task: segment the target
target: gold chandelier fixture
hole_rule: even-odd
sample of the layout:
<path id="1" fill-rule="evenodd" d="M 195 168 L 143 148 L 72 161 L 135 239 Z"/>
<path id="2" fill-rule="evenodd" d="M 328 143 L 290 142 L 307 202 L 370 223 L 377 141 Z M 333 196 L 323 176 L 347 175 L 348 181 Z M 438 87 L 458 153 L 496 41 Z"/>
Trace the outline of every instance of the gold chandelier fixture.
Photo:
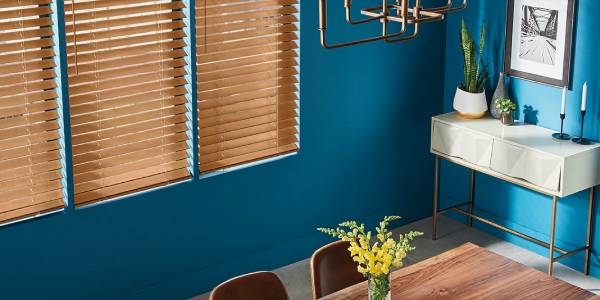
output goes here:
<path id="1" fill-rule="evenodd" d="M 443 6 L 430 8 L 423 8 L 421 5 L 421 0 L 415 0 L 414 6 L 410 7 L 411 0 L 397 0 L 392 4 L 388 4 L 388 0 L 384 0 L 381 6 L 368 7 L 361 10 L 361 14 L 367 17 L 360 20 L 353 20 L 351 14 L 352 0 L 344 0 L 344 4 L 346 15 L 346 22 L 351 25 L 355 25 L 378 21 L 382 23 L 382 33 L 378 36 L 347 42 L 332 44 L 328 44 L 326 40 L 327 20 L 327 5 L 326 0 L 319 0 L 319 24 L 320 38 L 322 46 L 327 49 L 338 48 L 371 42 L 382 40 L 388 43 L 395 43 L 407 41 L 416 38 L 419 32 L 419 24 L 444 20 L 445 14 L 461 10 L 467 7 L 467 0 L 462 0 L 461 4 L 455 5 L 452 3 L 456 0 L 448 0 L 447 4 Z M 401 24 L 400 31 L 391 33 L 389 31 L 389 22 L 393 22 Z M 409 27 L 413 27 L 409 34 Z"/>

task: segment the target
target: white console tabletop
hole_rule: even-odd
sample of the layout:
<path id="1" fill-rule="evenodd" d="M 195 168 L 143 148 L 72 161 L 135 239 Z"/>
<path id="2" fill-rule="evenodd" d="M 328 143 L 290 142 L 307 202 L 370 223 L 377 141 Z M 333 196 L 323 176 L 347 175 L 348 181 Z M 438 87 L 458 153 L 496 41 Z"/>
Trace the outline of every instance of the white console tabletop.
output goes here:
<path id="1" fill-rule="evenodd" d="M 565 197 L 600 184 L 600 144 L 581 145 L 568 141 L 555 140 L 551 136 L 555 131 L 535 125 L 521 123 L 510 126 L 505 126 L 498 120 L 489 117 L 473 120 L 460 119 L 456 113 L 446 113 L 432 118 L 432 131 L 431 152 L 457 162 L 462 162 L 476 166 L 479 171 L 485 171 L 495 177 L 503 178 L 507 176 L 519 181 L 527 187 L 536 188 L 547 194 Z"/>
<path id="2" fill-rule="evenodd" d="M 437 214 L 450 210 L 466 215 L 470 225 L 474 219 L 523 238 L 549 249 L 548 272 L 551 276 L 553 263 L 585 250 L 584 273 L 589 274 L 589 266 L 595 186 L 600 185 L 600 144 L 581 145 L 568 141 L 555 140 L 551 136 L 555 131 L 534 125 L 521 123 L 511 126 L 505 126 L 498 120 L 489 117 L 473 120 L 460 119 L 455 112 L 432 117 L 431 128 L 431 151 L 435 156 L 435 177 L 432 239 L 436 239 Z M 475 202 L 475 185 L 476 173 L 482 173 L 552 197 L 552 212 L 550 218 L 551 225 L 549 243 L 506 227 L 477 215 L 473 210 Z M 586 245 L 569 251 L 555 246 L 555 236 L 557 203 L 558 199 L 589 189 L 588 221 Z M 469 201 L 451 207 L 439 209 L 439 199 L 440 159 L 471 169 Z"/>

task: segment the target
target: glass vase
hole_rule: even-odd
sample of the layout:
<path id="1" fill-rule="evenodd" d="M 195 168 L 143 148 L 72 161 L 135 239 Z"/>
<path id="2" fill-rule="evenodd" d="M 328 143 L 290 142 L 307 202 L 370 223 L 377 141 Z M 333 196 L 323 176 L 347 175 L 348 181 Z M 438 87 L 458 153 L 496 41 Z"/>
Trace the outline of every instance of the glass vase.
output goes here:
<path id="1" fill-rule="evenodd" d="M 496 101 L 500 99 L 505 99 L 509 98 L 508 91 L 505 82 L 505 74 L 501 72 L 499 75 L 499 78 L 497 86 L 492 98 L 490 105 L 490 112 L 493 117 L 497 119 L 501 118 L 501 112 L 499 112 L 497 107 L 496 105 Z"/>
<path id="2" fill-rule="evenodd" d="M 377 276 L 378 277 L 373 276 L 369 277 L 368 282 L 368 300 L 391 300 L 391 286 L 389 277 L 389 273 L 385 275 Z"/>

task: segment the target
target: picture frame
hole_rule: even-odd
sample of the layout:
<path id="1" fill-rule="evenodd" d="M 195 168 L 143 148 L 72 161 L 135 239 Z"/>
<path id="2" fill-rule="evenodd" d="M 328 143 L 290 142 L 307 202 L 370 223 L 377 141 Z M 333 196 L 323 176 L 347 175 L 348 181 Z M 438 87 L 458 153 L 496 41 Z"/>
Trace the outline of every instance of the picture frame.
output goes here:
<path id="1" fill-rule="evenodd" d="M 560 87 L 570 86 L 573 34 L 575 11 L 575 0 L 508 0 L 507 9 L 506 36 L 505 48 L 504 69 L 507 75 L 539 83 Z"/>

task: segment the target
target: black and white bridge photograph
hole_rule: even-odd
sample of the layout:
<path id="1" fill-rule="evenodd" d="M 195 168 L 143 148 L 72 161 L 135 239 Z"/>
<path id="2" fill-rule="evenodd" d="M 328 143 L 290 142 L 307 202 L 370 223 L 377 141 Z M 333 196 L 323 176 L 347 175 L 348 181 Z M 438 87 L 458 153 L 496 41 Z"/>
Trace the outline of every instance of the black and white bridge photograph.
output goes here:
<path id="1" fill-rule="evenodd" d="M 520 42 L 520 58 L 530 61 L 554 66 L 556 63 L 557 43 L 558 15 L 559 11 L 551 9 L 522 5 L 522 16 Z"/>

